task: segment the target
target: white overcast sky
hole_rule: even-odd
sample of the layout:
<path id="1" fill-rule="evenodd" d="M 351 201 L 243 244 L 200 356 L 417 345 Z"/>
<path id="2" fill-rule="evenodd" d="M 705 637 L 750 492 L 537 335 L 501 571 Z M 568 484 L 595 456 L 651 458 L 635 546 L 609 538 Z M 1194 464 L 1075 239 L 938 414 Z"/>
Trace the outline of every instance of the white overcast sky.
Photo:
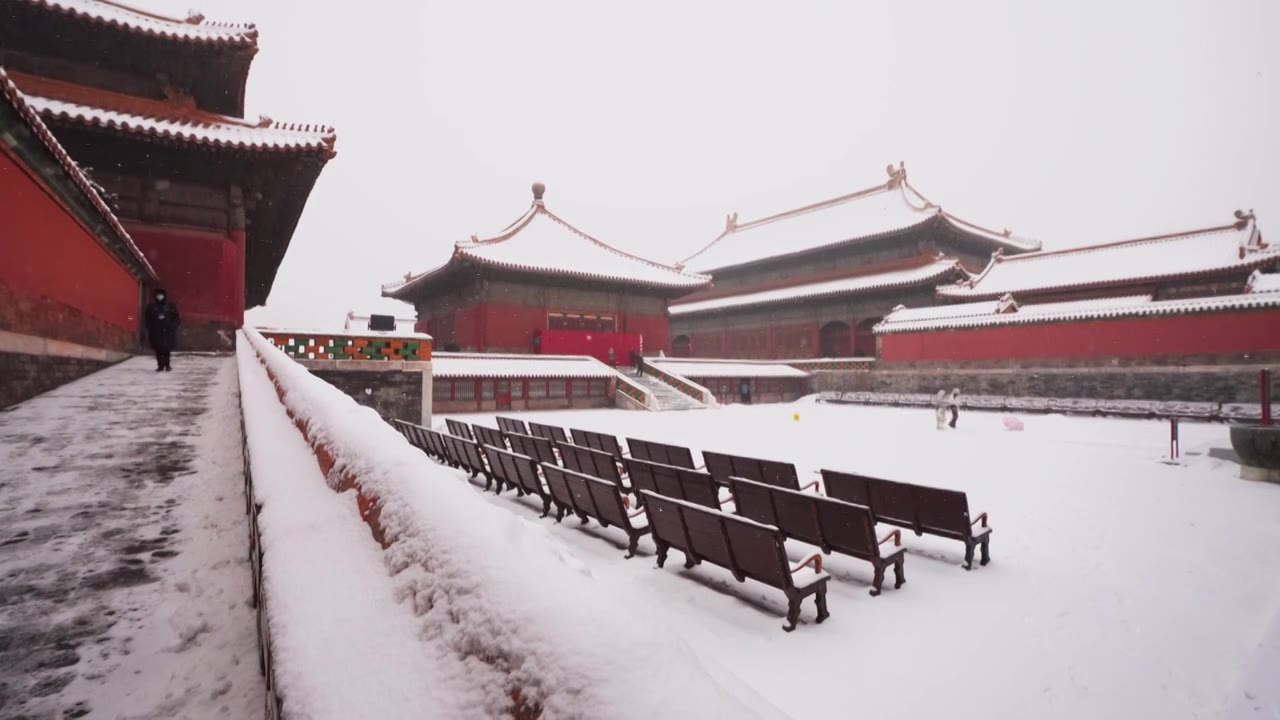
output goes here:
<path id="1" fill-rule="evenodd" d="M 497 232 L 527 209 L 533 180 L 546 182 L 548 207 L 589 233 L 626 250 L 666 262 L 684 257 L 716 236 L 730 211 L 744 220 L 881 183 L 886 164 L 905 160 L 913 186 L 945 208 L 974 222 L 1041 239 L 1049 249 L 1227 223 L 1236 208 L 1255 208 L 1263 231 L 1280 242 L 1280 3 L 1275 0 L 1113 0 L 1107 1 L 951 0 L 799 2 L 454 2 L 269 0 L 202 0 L 198 7 L 211 19 L 256 22 L 262 32 L 248 87 L 248 116 L 336 125 L 339 155 L 325 169 L 302 217 L 267 306 L 250 314 L 250 323 L 314 327 L 337 327 L 347 310 L 410 308 L 378 298 L 380 285 L 444 261 L 456 240 Z M 145 6 L 185 15 L 187 4 L 147 0 Z"/>

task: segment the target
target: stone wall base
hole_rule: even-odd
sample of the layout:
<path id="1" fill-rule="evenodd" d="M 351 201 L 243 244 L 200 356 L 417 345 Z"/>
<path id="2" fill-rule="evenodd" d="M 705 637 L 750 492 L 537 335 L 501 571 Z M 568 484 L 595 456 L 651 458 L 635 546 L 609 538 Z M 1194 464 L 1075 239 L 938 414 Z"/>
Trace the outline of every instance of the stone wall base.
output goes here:
<path id="1" fill-rule="evenodd" d="M 813 391 L 912 393 L 934 394 L 941 389 L 959 388 L 964 394 L 1027 397 L 1239 403 L 1257 402 L 1259 394 L 1259 366 L 1201 366 L 1182 367 L 1144 367 L 940 369 L 877 369 L 869 371 L 816 371 L 812 373 Z M 1280 372 L 1273 376 L 1272 397 L 1280 397 Z"/>
<path id="2" fill-rule="evenodd" d="M 8 352 L 0 352 L 0 408 L 6 408 L 56 388 L 64 384 L 88 375 L 111 365 L 114 361 L 103 358 L 93 358 Z"/>
<path id="3" fill-rule="evenodd" d="M 1280 484 L 1280 470 L 1257 467 L 1246 465 L 1241 465 L 1241 477 L 1246 480 L 1265 482 Z"/>

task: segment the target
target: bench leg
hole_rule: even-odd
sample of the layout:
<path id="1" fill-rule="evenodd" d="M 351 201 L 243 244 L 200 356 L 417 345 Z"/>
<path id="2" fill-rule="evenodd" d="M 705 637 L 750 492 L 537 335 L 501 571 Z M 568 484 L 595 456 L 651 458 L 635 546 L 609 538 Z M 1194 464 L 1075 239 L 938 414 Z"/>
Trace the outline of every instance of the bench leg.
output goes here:
<path id="1" fill-rule="evenodd" d="M 793 631 L 797 626 L 800 613 L 800 603 L 801 599 L 798 594 L 788 594 L 788 601 L 789 605 L 786 618 L 787 624 L 783 626 L 784 631 L 789 632 Z"/>
<path id="2" fill-rule="evenodd" d="M 581 524 L 585 525 L 589 522 L 589 518 L 586 514 L 582 513 L 577 513 L 577 517 L 579 518 Z"/>
<path id="3" fill-rule="evenodd" d="M 558 523 L 562 522 L 565 512 L 564 507 L 558 504 L 557 503 L 556 510 L 556 522 Z"/>
<path id="4" fill-rule="evenodd" d="M 905 558 L 900 556 L 895 563 L 894 567 L 895 575 L 895 589 L 899 588 L 906 582 L 904 568 Z"/>
<path id="5" fill-rule="evenodd" d="M 657 567 L 662 568 L 665 564 L 669 550 L 669 546 L 655 539 L 655 543 L 657 550 Z"/>
<path id="6" fill-rule="evenodd" d="M 684 565 L 685 569 L 691 569 L 696 566 L 698 562 L 693 555 L 686 551 L 685 554 L 685 561 Z"/>
<path id="7" fill-rule="evenodd" d="M 636 555 L 638 546 L 639 535 L 630 535 L 629 540 L 628 552 L 624 557 L 628 559 Z"/>
<path id="8" fill-rule="evenodd" d="M 964 569 L 971 570 L 975 549 L 975 541 L 971 539 L 965 539 L 965 558 Z"/>
<path id="9" fill-rule="evenodd" d="M 548 497 L 542 497 L 543 505 L 543 509 L 540 517 L 543 518 L 547 517 L 550 512 L 551 504 L 551 499 Z"/>
<path id="10" fill-rule="evenodd" d="M 883 562 L 876 562 L 874 565 L 874 574 L 872 586 L 869 594 L 874 597 L 881 594 L 885 568 Z"/>
<path id="11" fill-rule="evenodd" d="M 989 545 L 990 534 L 989 533 L 983 537 L 981 545 L 981 554 L 980 565 L 985 566 L 990 562 Z"/>
<path id="12" fill-rule="evenodd" d="M 826 583 L 823 583 L 818 589 L 815 599 L 818 613 L 816 622 L 820 624 L 830 616 L 827 608 L 826 589 Z"/>

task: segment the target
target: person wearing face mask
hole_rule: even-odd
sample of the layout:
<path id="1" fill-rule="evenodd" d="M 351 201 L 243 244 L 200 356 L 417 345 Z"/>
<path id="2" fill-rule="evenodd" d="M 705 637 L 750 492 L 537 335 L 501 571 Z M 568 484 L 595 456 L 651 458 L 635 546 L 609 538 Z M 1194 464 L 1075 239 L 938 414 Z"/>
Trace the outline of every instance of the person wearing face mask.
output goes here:
<path id="1" fill-rule="evenodd" d="M 180 319 L 178 309 L 164 289 L 156 289 L 152 303 L 148 304 L 145 314 L 146 329 L 149 343 L 156 355 L 157 371 L 171 371 L 170 356 L 176 344 Z"/>

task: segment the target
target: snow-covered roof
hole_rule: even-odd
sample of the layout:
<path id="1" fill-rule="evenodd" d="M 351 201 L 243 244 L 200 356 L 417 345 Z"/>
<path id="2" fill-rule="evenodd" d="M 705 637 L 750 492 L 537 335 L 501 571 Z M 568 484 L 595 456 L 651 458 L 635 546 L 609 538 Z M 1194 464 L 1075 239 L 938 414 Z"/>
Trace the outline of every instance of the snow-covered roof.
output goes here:
<path id="1" fill-rule="evenodd" d="M 105 25 L 126 29 L 147 35 L 197 43 L 256 47 L 258 31 L 252 23 L 228 23 L 209 21 L 198 11 L 192 10 L 183 18 L 165 15 L 133 7 L 116 0 L 20 0 L 27 4 L 82 18 Z"/>
<path id="2" fill-rule="evenodd" d="M 905 167 L 888 167 L 889 179 L 886 183 L 826 201 L 744 223 L 738 223 L 736 212 L 728 217 L 725 231 L 708 245 L 680 263 L 702 273 L 836 245 L 872 239 L 932 222 L 946 223 L 959 232 L 986 241 L 993 247 L 1017 251 L 1040 249 L 1040 242 L 1013 235 L 1010 231 L 993 231 L 957 218 L 925 198 L 907 183 Z"/>
<path id="3" fill-rule="evenodd" d="M 882 289 L 935 283 L 948 274 L 964 272 L 959 261 L 953 258 L 940 258 L 935 261 L 916 267 L 816 282 L 731 295 L 722 297 L 671 304 L 668 311 L 674 316 L 739 307 L 780 303 L 809 298 L 846 295 Z"/>
<path id="4" fill-rule="evenodd" d="M 1280 272 L 1274 273 L 1263 273 L 1259 270 L 1255 270 L 1249 279 L 1247 289 L 1251 293 L 1269 293 L 1280 292 Z"/>
<path id="5" fill-rule="evenodd" d="M 1252 293 L 1237 295 L 1167 300 L 1153 300 L 1151 295 L 1143 295 L 1064 302 L 1019 305 L 1015 303 L 992 301 L 913 309 L 897 308 L 873 329 L 878 334 L 912 332 L 1036 323 L 1179 314 L 1280 307 L 1280 293 Z"/>
<path id="6" fill-rule="evenodd" d="M 428 281 L 457 262 L 463 261 L 543 275 L 568 276 L 650 287 L 694 289 L 707 285 L 711 278 L 644 259 L 616 249 L 577 229 L 546 209 L 542 200 L 543 186 L 535 183 L 533 204 L 521 217 L 495 237 L 483 240 L 473 235 L 470 240 L 457 242 L 450 260 L 426 272 L 407 276 L 403 281 L 383 286 L 383 295 L 402 298 L 405 292 Z"/>
<path id="7" fill-rule="evenodd" d="M 647 361 L 665 371 L 679 376 L 691 378 L 802 378 L 809 377 L 808 373 L 790 366 L 781 361 L 760 361 L 678 358 L 647 359 Z"/>
<path id="8" fill-rule="evenodd" d="M 156 113 L 146 115 L 114 109 L 109 109 L 74 101 L 37 96 L 27 96 L 31 105 L 47 118 L 72 121 L 85 125 L 110 129 L 126 133 L 210 146 L 267 151 L 315 151 L 327 158 L 333 157 L 336 135 L 333 127 L 275 122 L 265 118 L 257 123 L 238 118 L 191 109 L 180 109 L 152 100 Z M 129 104 L 137 104 L 139 100 L 131 99 Z"/>
<path id="9" fill-rule="evenodd" d="M 946 298 L 996 298 L 1008 293 L 1019 294 L 1153 282 L 1257 267 L 1280 261 L 1280 248 L 1263 243 L 1254 215 L 1238 212 L 1236 223 L 1207 229 L 1058 251 L 1031 253 L 1007 257 L 997 254 L 982 273 L 971 279 L 938 287 L 938 296 Z"/>
<path id="10" fill-rule="evenodd" d="M 432 340 L 432 336 L 427 333 L 395 331 L 372 331 L 365 329 L 335 330 L 258 327 L 257 331 L 264 336 L 287 336 L 293 338 L 312 338 L 335 337 L 370 338 L 398 339 L 428 341 Z"/>
<path id="11" fill-rule="evenodd" d="M 14 84 L 4 69 L 0 67 L 0 94 L 27 124 L 57 161 L 58 165 L 68 174 L 73 184 L 79 189 L 110 228 L 124 250 L 151 281 L 158 282 L 157 275 L 154 269 L 126 231 L 114 213 L 106 204 L 78 165 L 68 154 L 42 121 L 36 109 L 25 95 Z"/>
<path id="12" fill-rule="evenodd" d="M 452 377 L 570 378 L 607 378 L 617 376 L 616 372 L 602 363 L 586 356 L 529 355 L 474 353 L 433 353 L 433 377 L 445 378 Z"/>

